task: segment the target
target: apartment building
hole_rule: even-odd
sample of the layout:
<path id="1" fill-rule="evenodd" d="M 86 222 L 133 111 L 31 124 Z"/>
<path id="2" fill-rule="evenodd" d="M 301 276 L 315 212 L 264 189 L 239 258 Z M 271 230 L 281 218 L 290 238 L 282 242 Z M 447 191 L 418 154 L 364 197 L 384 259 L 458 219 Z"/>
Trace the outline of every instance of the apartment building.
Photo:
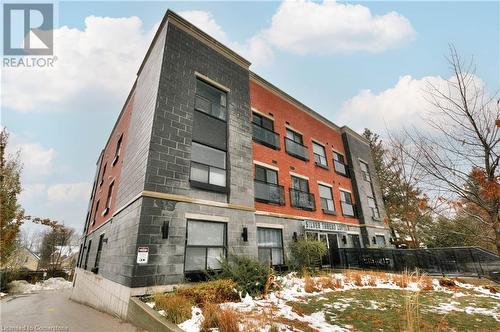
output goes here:
<path id="1" fill-rule="evenodd" d="M 245 255 L 275 266 L 288 265 L 291 259 L 288 247 L 301 236 L 325 241 L 329 249 L 321 264 L 333 267 L 340 259 L 336 249 L 344 247 L 374 247 L 389 246 L 390 232 L 383 222 L 385 212 L 368 144 L 363 137 L 347 127 L 339 127 L 251 71 L 249 62 L 171 11 L 167 12 L 139 69 L 137 77 L 109 138 L 98 160 L 93 189 L 89 205 L 72 298 L 125 318 L 129 297 L 167 288 L 194 277 L 204 270 L 218 268 L 220 256 Z"/>

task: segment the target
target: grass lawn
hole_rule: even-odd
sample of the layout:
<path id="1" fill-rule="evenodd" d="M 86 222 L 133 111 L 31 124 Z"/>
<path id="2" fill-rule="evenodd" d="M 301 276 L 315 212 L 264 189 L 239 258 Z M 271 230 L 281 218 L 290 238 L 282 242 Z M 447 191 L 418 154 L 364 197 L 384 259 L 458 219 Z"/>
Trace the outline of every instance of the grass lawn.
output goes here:
<path id="1" fill-rule="evenodd" d="M 332 324 L 357 331 L 373 331 L 377 330 L 390 331 L 403 331 L 406 327 L 404 306 L 406 297 L 413 293 L 412 291 L 393 289 L 369 288 L 362 288 L 324 293 L 310 297 L 305 301 L 290 301 L 286 303 L 299 315 L 309 315 L 319 312 L 324 312 L 326 321 Z M 494 315 L 500 316 L 500 300 L 467 290 L 461 289 L 457 294 L 437 291 L 421 291 L 418 298 L 419 326 L 421 331 L 500 331 L 500 322 L 495 319 Z"/>

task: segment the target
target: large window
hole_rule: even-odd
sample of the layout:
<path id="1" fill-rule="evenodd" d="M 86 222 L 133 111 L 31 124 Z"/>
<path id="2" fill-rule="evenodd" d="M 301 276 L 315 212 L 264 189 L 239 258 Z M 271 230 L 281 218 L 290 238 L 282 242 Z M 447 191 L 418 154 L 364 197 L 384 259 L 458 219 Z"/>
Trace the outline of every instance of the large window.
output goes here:
<path id="1" fill-rule="evenodd" d="M 346 164 L 344 155 L 341 154 L 337 152 L 333 151 L 334 167 L 336 172 L 344 176 L 348 176 L 348 172 Z"/>
<path id="2" fill-rule="evenodd" d="M 368 197 L 368 205 L 370 208 L 372 213 L 372 217 L 375 219 L 379 219 L 380 217 L 380 215 L 377 204 L 374 198 L 372 197 Z"/>
<path id="3" fill-rule="evenodd" d="M 99 266 L 101 255 L 103 243 L 104 238 L 104 234 L 101 234 L 99 238 L 98 246 L 97 250 L 96 257 L 93 270 L 91 270 L 95 273 L 98 273 Z"/>
<path id="4" fill-rule="evenodd" d="M 217 118 L 225 121 L 227 117 L 227 106 L 226 93 L 210 85 L 197 78 L 196 86 L 195 109 L 202 112 L 206 113 Z"/>
<path id="5" fill-rule="evenodd" d="M 360 167 L 362 172 L 363 178 L 366 181 L 371 182 L 370 172 L 369 171 L 368 164 L 362 161 L 360 161 Z"/>
<path id="6" fill-rule="evenodd" d="M 188 220 L 187 225 L 187 237 L 185 257 L 185 263 L 184 267 L 185 271 L 203 271 L 209 269 L 216 269 L 220 268 L 220 259 L 226 255 L 226 224 L 217 222 L 199 221 Z"/>
<path id="7" fill-rule="evenodd" d="M 324 213 L 335 214 L 335 209 L 331 187 L 319 184 L 319 190 L 321 203 L 321 207 Z"/>
<path id="8" fill-rule="evenodd" d="M 255 199 L 262 202 L 269 203 L 280 204 L 280 205 L 284 204 L 284 191 L 283 187 L 278 185 L 278 171 L 264 167 L 259 165 L 255 165 L 255 180 L 254 184 L 255 190 Z"/>
<path id="9" fill-rule="evenodd" d="M 341 202 L 342 212 L 344 216 L 354 217 L 354 208 L 352 200 L 351 193 L 346 191 L 341 190 L 340 193 Z"/>
<path id="10" fill-rule="evenodd" d="M 115 153 L 115 156 L 113 161 L 112 164 L 115 165 L 119 158 L 121 151 L 122 146 L 123 134 L 121 134 L 117 142 Z"/>
<path id="11" fill-rule="evenodd" d="M 376 235 L 375 237 L 376 241 L 376 245 L 380 247 L 384 247 L 386 246 L 386 242 L 385 237 L 384 235 Z"/>
<path id="12" fill-rule="evenodd" d="M 97 217 L 99 210 L 99 201 L 100 203 L 99 199 L 96 203 L 93 216 L 92 225 L 92 226 L 95 225 Z"/>
<path id="13" fill-rule="evenodd" d="M 280 145 L 279 144 L 279 135 L 274 132 L 274 122 L 270 119 L 257 113 L 253 113 L 252 123 L 253 127 L 253 139 L 258 142 L 274 149 L 279 149 Z"/>
<path id="14" fill-rule="evenodd" d="M 260 262 L 266 265 L 281 265 L 284 263 L 283 254 L 283 248 L 282 233 L 281 229 L 263 228 L 257 228 L 258 252 L 258 256 Z"/>
<path id="15" fill-rule="evenodd" d="M 103 186 L 102 185 L 104 181 L 106 171 L 107 165 L 107 163 L 105 163 L 103 167 L 103 170 L 101 176 L 101 180 L 99 186 Z"/>
<path id="16" fill-rule="evenodd" d="M 307 210 L 315 210 L 315 204 L 314 195 L 309 192 L 309 187 L 308 180 L 295 176 L 291 176 L 292 184 L 290 189 L 291 205 L 296 208 Z"/>
<path id="17" fill-rule="evenodd" d="M 105 210 L 103 211 L 103 215 L 106 215 L 109 211 L 111 208 L 112 197 L 114 188 L 114 182 L 112 182 L 109 186 L 108 190 L 108 194 L 107 197 Z"/>
<path id="18" fill-rule="evenodd" d="M 191 167 L 190 182 L 197 184 L 203 184 L 210 185 L 215 187 L 224 188 L 226 187 L 226 152 L 203 145 L 195 142 L 192 143 L 191 158 Z M 205 189 L 211 189 L 209 186 Z"/>
<path id="19" fill-rule="evenodd" d="M 328 167 L 327 162 L 326 154 L 324 146 L 321 145 L 315 142 L 313 142 L 313 151 L 315 163 L 316 165 L 324 167 Z"/>
<path id="20" fill-rule="evenodd" d="M 89 256 L 91 248 L 92 241 L 90 240 L 89 240 L 87 245 L 85 258 L 84 267 L 83 267 L 86 271 L 87 269 Z"/>
<path id="21" fill-rule="evenodd" d="M 303 144 L 303 139 L 302 135 L 287 128 L 286 131 L 285 146 L 287 153 L 293 156 L 303 160 L 309 160 L 307 149 Z"/>

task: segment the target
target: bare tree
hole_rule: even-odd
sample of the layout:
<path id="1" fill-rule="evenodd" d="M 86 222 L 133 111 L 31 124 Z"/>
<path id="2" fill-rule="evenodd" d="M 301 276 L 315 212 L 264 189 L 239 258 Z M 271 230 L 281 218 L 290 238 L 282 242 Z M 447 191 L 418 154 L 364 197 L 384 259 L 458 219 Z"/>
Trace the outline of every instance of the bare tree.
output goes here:
<path id="1" fill-rule="evenodd" d="M 412 159 L 426 175 L 427 184 L 436 190 L 449 192 L 456 206 L 465 205 L 469 208 L 463 210 L 468 216 L 494 230 L 496 248 L 500 253 L 500 223 L 499 219 L 500 195 L 499 159 L 500 155 L 500 110 L 499 101 L 495 101 L 495 95 L 489 97 L 483 84 L 475 74 L 474 62 L 465 63 L 457 52 L 454 46 L 450 46 L 449 64 L 453 75 L 443 87 L 428 82 L 428 100 L 433 108 L 426 120 L 431 132 L 422 132 L 415 130 L 406 130 L 410 143 L 411 150 L 405 147 L 404 151 L 407 157 Z"/>

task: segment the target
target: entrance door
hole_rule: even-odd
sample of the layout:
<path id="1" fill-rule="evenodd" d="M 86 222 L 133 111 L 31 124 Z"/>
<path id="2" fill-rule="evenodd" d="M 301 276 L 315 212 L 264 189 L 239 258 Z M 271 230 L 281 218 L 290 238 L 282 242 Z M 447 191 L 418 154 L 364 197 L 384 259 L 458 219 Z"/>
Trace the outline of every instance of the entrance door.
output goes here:
<path id="1" fill-rule="evenodd" d="M 329 252 L 331 261 L 331 265 L 332 267 L 336 266 L 340 264 L 340 257 L 338 249 L 338 238 L 337 234 L 329 233 L 328 236 L 328 241 L 330 246 L 329 248 Z"/>
<path id="2" fill-rule="evenodd" d="M 332 264 L 330 262 L 329 251 L 329 244 L 328 237 L 326 233 L 319 233 L 319 241 L 320 241 L 326 244 L 327 250 L 326 254 L 322 257 L 321 261 L 321 265 L 323 266 L 327 266 Z"/>

